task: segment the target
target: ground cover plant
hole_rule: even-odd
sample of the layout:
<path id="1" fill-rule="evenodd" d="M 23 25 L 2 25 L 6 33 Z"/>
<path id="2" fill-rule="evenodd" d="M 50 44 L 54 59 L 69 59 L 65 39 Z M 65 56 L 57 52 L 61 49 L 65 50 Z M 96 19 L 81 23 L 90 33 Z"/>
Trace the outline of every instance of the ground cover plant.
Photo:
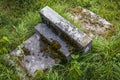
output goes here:
<path id="1" fill-rule="evenodd" d="M 34 26 L 40 22 L 41 22 L 40 15 L 39 17 L 39 12 L 43 7 L 48 6 L 49 6 L 64 17 L 69 20 L 67 15 L 66 13 L 70 11 L 73 8 L 77 6 L 81 6 L 90 10 L 104 18 L 115 26 L 116 30 L 116 32 L 113 36 L 108 39 L 102 39 L 98 36 L 96 36 L 93 40 L 92 49 L 88 54 L 82 55 L 72 55 L 72 59 L 69 63 L 62 65 L 57 65 L 57 67 L 55 67 L 45 72 L 41 71 L 36 71 L 36 77 L 32 80 L 74 80 L 72 79 L 79 80 L 119 80 L 120 78 L 120 45 L 120 16 L 120 1 L 118 0 L 10 0 L 0 0 L 0 80 L 21 80 L 21 79 L 17 73 L 17 70 L 14 70 L 14 67 L 13 67 L 7 63 L 4 57 L 4 55 L 9 53 L 13 50 L 20 44 L 22 43 L 35 32 L 34 30 Z M 76 24 L 72 23 L 76 26 L 78 25 Z"/>

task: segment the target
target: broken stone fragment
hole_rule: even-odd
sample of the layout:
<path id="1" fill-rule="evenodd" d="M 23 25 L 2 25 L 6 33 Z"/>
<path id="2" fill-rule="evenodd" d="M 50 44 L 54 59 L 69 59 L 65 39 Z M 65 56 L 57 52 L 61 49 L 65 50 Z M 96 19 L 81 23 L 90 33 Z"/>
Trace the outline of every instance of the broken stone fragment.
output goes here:
<path id="1" fill-rule="evenodd" d="M 82 30 L 92 38 L 98 35 L 99 36 L 106 38 L 108 38 L 112 36 L 115 32 L 115 27 L 110 23 L 104 19 L 97 15 L 91 11 L 84 8 L 80 6 L 73 8 L 69 13 L 70 18 L 76 23 L 80 24 L 79 27 L 80 25 L 81 29 L 84 29 Z"/>
<path id="2" fill-rule="evenodd" d="M 69 45 L 64 41 L 57 35 L 53 32 L 52 31 L 46 24 L 42 23 L 38 24 L 35 28 L 35 29 L 37 32 L 37 33 L 41 35 L 41 39 L 44 38 L 46 38 L 42 41 L 47 41 L 48 44 L 50 48 L 54 49 L 55 52 L 51 52 L 53 55 L 53 57 L 57 57 L 58 55 L 58 58 L 62 59 L 61 60 L 65 59 L 69 60 L 70 56 L 70 54 L 74 51 L 70 51 L 69 48 L 70 45 Z"/>
<path id="3" fill-rule="evenodd" d="M 45 44 L 40 41 L 40 36 L 39 36 L 35 33 L 34 35 L 29 38 L 29 39 L 24 42 L 25 43 L 21 45 L 23 45 L 23 48 L 21 49 L 16 48 L 16 49 L 9 54 L 12 55 L 9 57 L 13 57 L 12 56 L 17 58 L 19 59 L 20 65 L 18 66 L 21 66 L 27 70 L 27 74 L 28 72 L 33 78 L 35 75 L 35 71 L 38 70 L 44 70 L 48 68 L 53 67 L 51 66 L 57 63 L 56 61 L 55 63 L 55 59 L 51 58 L 49 54 L 49 53 L 46 52 L 41 50 L 42 48 Z M 43 44 L 43 46 L 41 45 L 39 44 Z M 22 54 L 20 53 L 23 52 Z M 14 63 L 14 60 L 13 61 Z"/>
<path id="4" fill-rule="evenodd" d="M 47 27 L 49 27 L 60 37 L 64 39 L 68 42 L 76 47 L 79 51 L 84 53 L 88 52 L 91 48 L 92 41 L 91 38 L 90 38 L 84 33 L 73 26 L 70 22 L 66 20 L 53 10 L 47 6 L 41 10 L 40 13 L 41 17 L 43 22 L 49 26 Z"/>

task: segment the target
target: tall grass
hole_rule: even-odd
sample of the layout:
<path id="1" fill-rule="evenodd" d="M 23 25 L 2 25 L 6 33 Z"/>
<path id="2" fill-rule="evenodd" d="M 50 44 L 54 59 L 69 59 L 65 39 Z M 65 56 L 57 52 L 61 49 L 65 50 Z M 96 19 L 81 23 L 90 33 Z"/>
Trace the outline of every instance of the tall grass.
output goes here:
<path id="1" fill-rule="evenodd" d="M 66 13 L 74 7 L 79 6 L 85 7 L 85 8 L 89 9 L 97 14 L 111 22 L 111 23 L 115 25 L 117 30 L 115 35 L 114 35 L 108 40 L 102 39 L 98 36 L 93 40 L 92 49 L 89 53 L 90 54 L 81 55 L 80 53 L 79 57 L 74 57 L 78 55 L 73 56 L 73 59 L 68 63 L 64 65 L 60 65 L 56 68 L 51 69 L 46 72 L 41 71 L 37 71 L 36 74 L 35 80 L 39 80 L 40 78 L 44 80 L 74 80 L 72 79 L 79 80 L 119 80 L 120 78 L 119 76 L 120 72 L 120 58 L 119 60 L 120 54 L 120 46 L 119 48 L 120 42 L 120 23 L 119 25 L 120 19 L 119 15 L 120 13 L 120 4 L 119 6 L 120 1 L 116 0 L 103 0 L 105 1 L 99 0 L 49 0 L 10 0 L 12 1 L 6 0 L 0 0 L 0 80 L 17 80 L 21 78 L 16 74 L 18 72 L 12 68 L 12 66 L 7 64 L 3 58 L 2 54 L 6 54 L 15 49 L 17 45 L 22 43 L 23 42 L 35 32 L 33 27 L 41 21 L 39 14 L 39 10 L 46 6 L 50 6 L 52 8 L 64 17 L 68 19 L 68 17 Z M 76 26 L 79 24 L 73 24 Z"/>

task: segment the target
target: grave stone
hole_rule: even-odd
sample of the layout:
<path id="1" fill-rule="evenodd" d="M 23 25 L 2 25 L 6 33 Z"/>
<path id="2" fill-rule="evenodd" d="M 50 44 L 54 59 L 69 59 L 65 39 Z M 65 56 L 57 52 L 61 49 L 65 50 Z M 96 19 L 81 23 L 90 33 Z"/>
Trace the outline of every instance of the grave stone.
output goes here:
<path id="1" fill-rule="evenodd" d="M 70 56 L 70 55 L 72 52 L 73 51 L 69 50 L 70 45 L 69 45 L 64 41 L 57 35 L 53 32 L 52 31 L 46 24 L 42 23 L 38 24 L 35 28 L 37 32 L 41 37 L 41 40 L 42 38 L 44 42 L 45 40 L 48 44 L 50 48 L 55 49 L 53 50 L 55 51 L 50 53 L 54 56 L 52 57 L 57 57 L 61 59 L 62 60 L 67 61 L 65 60 L 69 60 Z"/>
<path id="2" fill-rule="evenodd" d="M 40 42 L 40 36 L 35 33 L 34 35 L 24 42 L 24 44 L 20 45 L 21 49 L 17 48 L 9 54 L 12 56 L 15 56 L 19 58 L 21 60 L 21 64 L 20 65 L 25 68 L 26 68 L 29 74 L 34 77 L 35 76 L 34 72 L 37 70 L 44 70 L 48 68 L 52 67 L 53 63 L 54 64 L 59 62 L 55 62 L 55 60 L 51 57 L 50 56 L 48 53 L 42 50 L 40 50 L 44 47 L 45 43 L 44 44 L 41 40 Z M 42 45 L 43 43 L 44 45 Z"/>
<path id="3" fill-rule="evenodd" d="M 66 62 L 70 60 L 70 56 L 73 52 L 78 51 L 82 53 L 84 53 L 88 52 L 91 48 L 92 40 L 84 33 L 76 28 L 69 22 L 62 17 L 57 13 L 47 6 L 48 7 L 43 8 L 40 12 L 42 20 L 42 23 L 40 23 L 36 26 L 35 27 L 36 33 L 33 35 L 22 44 L 10 53 L 9 56 L 11 61 L 15 62 L 17 62 L 10 57 L 14 56 L 16 57 L 20 60 L 19 65 L 26 69 L 29 74 L 33 77 L 35 76 L 35 71 L 38 70 L 43 70 L 47 69 L 51 67 L 55 64 L 57 64 L 61 62 L 62 61 Z"/>
<path id="4" fill-rule="evenodd" d="M 84 33 L 73 26 L 70 22 L 66 20 L 53 10 L 47 6 L 41 10 L 40 13 L 41 17 L 43 22 L 49 26 L 58 36 L 64 39 L 71 44 L 75 46 L 73 47 L 76 47 L 79 51 L 84 53 L 88 52 L 91 48 L 92 41 L 91 38 L 90 38 Z"/>
<path id="5" fill-rule="evenodd" d="M 106 20 L 101 17 L 98 15 L 97 15 L 91 11 L 80 6 L 74 8 L 68 13 L 70 18 L 76 23 L 80 25 L 79 26 L 85 33 L 89 35 L 89 37 L 94 38 L 95 36 L 99 36 L 104 38 L 108 38 L 112 36 L 115 32 L 115 26 L 114 26 Z"/>

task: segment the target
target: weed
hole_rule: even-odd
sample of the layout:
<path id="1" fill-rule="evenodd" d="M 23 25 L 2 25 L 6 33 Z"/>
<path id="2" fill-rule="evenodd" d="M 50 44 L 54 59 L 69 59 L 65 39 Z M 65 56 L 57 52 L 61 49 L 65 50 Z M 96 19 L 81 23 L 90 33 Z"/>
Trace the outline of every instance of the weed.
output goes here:
<path id="1" fill-rule="evenodd" d="M 10 0 L 0 0 L 0 51 L 0 80 L 20 80 L 20 78 L 14 70 L 11 65 L 8 65 L 3 57 L 4 55 L 2 54 L 6 54 L 15 49 L 17 45 L 21 44 L 23 42 L 36 31 L 34 31 L 34 26 L 40 22 L 41 20 L 39 17 L 39 10 L 46 6 L 49 6 L 59 13 L 73 24 L 76 26 L 80 25 L 73 22 L 73 21 L 68 18 L 68 16 L 67 11 L 71 10 L 73 7 L 80 6 L 87 8 L 104 18 L 106 19 L 116 26 L 116 34 L 112 36 L 109 40 L 105 40 L 98 37 L 96 37 L 93 41 L 92 49 L 90 53 L 84 55 L 80 55 L 79 58 L 76 56 L 72 56 L 73 60 L 69 63 L 65 65 L 59 65 L 57 68 L 51 69 L 45 72 L 41 71 L 38 71 L 35 80 L 41 79 L 46 80 L 74 80 L 72 79 L 79 80 L 119 80 L 120 78 L 119 76 L 120 72 L 120 58 L 119 60 L 120 54 L 120 47 L 119 49 L 120 41 L 120 23 L 119 25 L 120 19 L 119 15 L 120 11 L 120 4 L 119 6 L 120 1 L 116 0 L 103 0 L 105 1 L 99 0 L 61 0 L 14 0 L 8 1 Z M 73 58 L 77 58 L 78 59 L 75 59 Z"/>

